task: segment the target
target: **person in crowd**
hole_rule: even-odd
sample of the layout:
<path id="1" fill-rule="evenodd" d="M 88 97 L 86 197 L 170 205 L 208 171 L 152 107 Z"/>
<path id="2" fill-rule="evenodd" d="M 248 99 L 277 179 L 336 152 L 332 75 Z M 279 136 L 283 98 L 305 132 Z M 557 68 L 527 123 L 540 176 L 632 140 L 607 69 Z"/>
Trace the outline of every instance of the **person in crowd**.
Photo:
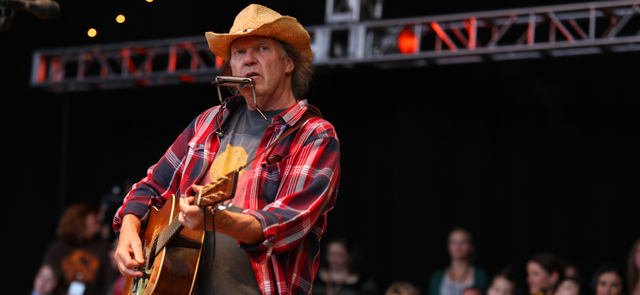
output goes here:
<path id="1" fill-rule="evenodd" d="M 563 281 L 564 277 L 564 266 L 560 260 L 554 255 L 550 253 L 540 253 L 533 256 L 528 262 L 526 267 L 527 275 L 527 282 L 529 286 L 529 294 L 552 294 L 559 282 Z"/>
<path id="2" fill-rule="evenodd" d="M 640 238 L 634 242 L 629 255 L 627 269 L 627 276 L 629 291 L 631 295 L 640 295 Z"/>
<path id="3" fill-rule="evenodd" d="M 483 292 L 479 289 L 475 287 L 469 287 L 462 291 L 461 295 L 483 295 Z"/>
<path id="4" fill-rule="evenodd" d="M 103 295 L 106 284 L 112 280 L 114 273 L 111 268 L 108 255 L 110 244 L 100 238 L 101 222 L 99 215 L 99 205 L 90 203 L 78 203 L 67 207 L 59 223 L 57 230 L 57 239 L 48 247 L 44 256 L 44 264 L 50 264 L 62 270 L 67 285 L 73 283 L 74 288 L 84 289 L 83 295 Z"/>
<path id="5" fill-rule="evenodd" d="M 623 275 L 619 267 L 615 264 L 609 262 L 602 265 L 595 271 L 592 281 L 592 288 L 595 295 L 619 295 L 623 294 Z"/>
<path id="6" fill-rule="evenodd" d="M 377 288 L 374 280 L 368 277 L 361 271 L 359 262 L 358 251 L 352 242 L 344 238 L 333 238 L 328 241 L 326 248 L 326 258 L 319 270 L 313 285 L 313 294 L 318 295 L 347 295 L 351 294 L 356 295 L 373 294 L 377 294 Z"/>
<path id="7" fill-rule="evenodd" d="M 466 229 L 459 227 L 451 231 L 448 237 L 448 251 L 450 258 L 450 263 L 448 267 L 436 271 L 431 275 L 430 280 L 429 295 L 460 295 L 462 291 L 470 287 L 475 287 L 481 290 L 486 290 L 488 283 L 488 276 L 485 270 L 473 264 L 475 256 L 475 249 L 470 232 Z"/>
<path id="8" fill-rule="evenodd" d="M 559 283 L 554 293 L 554 295 L 579 295 L 581 290 L 579 281 L 576 278 L 572 277 L 568 277 L 563 280 L 563 281 Z"/>
<path id="9" fill-rule="evenodd" d="M 565 262 L 564 277 L 567 278 L 573 278 L 577 279 L 574 281 L 579 281 L 579 280 L 581 276 L 579 268 L 575 263 L 569 262 Z"/>
<path id="10" fill-rule="evenodd" d="M 487 290 L 487 295 L 514 295 L 516 288 L 516 282 L 513 274 L 510 268 L 508 267 L 502 271 L 494 276 L 491 284 Z"/>
<path id="11" fill-rule="evenodd" d="M 124 197 L 131 189 L 131 185 L 130 181 L 124 181 L 121 186 L 117 185 L 113 186 L 109 192 L 104 194 L 101 199 L 99 215 L 102 221 L 101 234 L 102 239 L 112 242 L 116 239 L 116 234 L 113 228 L 112 220 L 119 207 L 122 205 L 122 201 Z"/>
<path id="12" fill-rule="evenodd" d="M 63 273 L 60 269 L 50 264 L 43 264 L 39 269 L 34 279 L 33 288 L 30 295 L 64 295 L 66 292 L 67 285 L 66 285 Z"/>
<path id="13" fill-rule="evenodd" d="M 398 281 L 400 282 L 395 282 L 388 287 L 385 292 L 384 295 L 420 295 L 420 290 L 412 284 L 408 282 L 404 281 Z"/>

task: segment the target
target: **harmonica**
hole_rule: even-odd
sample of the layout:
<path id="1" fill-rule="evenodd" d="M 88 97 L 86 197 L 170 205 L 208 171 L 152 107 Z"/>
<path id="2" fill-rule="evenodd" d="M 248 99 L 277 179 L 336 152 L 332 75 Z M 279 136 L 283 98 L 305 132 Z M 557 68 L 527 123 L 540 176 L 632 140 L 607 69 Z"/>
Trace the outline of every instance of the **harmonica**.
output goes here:
<path id="1" fill-rule="evenodd" d="M 248 86 L 254 86 L 254 83 L 252 78 L 235 77 L 231 76 L 219 76 L 215 78 L 215 80 L 210 83 L 214 86 L 236 86 L 240 89 L 242 89 Z"/>

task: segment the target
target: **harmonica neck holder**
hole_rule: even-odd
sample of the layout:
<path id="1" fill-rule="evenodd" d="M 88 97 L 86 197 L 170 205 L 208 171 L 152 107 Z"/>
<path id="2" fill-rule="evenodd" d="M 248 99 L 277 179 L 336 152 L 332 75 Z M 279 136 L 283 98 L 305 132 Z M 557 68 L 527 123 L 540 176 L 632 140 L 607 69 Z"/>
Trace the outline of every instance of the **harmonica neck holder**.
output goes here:
<path id="1" fill-rule="evenodd" d="M 270 125 L 268 120 L 261 110 L 259 108 L 257 103 L 257 99 L 255 91 L 255 85 L 252 78 L 248 78 L 228 76 L 219 76 L 210 84 L 217 86 L 218 93 L 221 104 L 223 104 L 223 100 L 220 88 L 222 86 L 231 86 L 238 87 L 238 89 L 243 89 L 250 86 L 252 90 L 254 103 L 255 106 L 258 111 L 266 121 L 268 126 Z"/>

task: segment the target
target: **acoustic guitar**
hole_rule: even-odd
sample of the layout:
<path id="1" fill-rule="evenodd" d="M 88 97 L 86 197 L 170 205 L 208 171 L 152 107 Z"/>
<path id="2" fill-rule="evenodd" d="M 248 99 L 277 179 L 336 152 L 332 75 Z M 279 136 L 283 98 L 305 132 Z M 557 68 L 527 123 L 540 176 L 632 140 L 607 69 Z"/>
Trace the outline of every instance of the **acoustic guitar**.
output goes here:
<path id="1" fill-rule="evenodd" d="M 182 226 L 177 219 L 180 213 L 179 206 L 179 197 L 172 195 L 165 203 L 162 208 L 152 207 L 147 226 L 145 231 L 141 232 L 140 237 L 143 244 L 143 252 L 146 264 L 136 269 L 142 271 L 143 277 L 126 277 L 124 286 L 123 295 L 188 295 L 194 292 L 197 271 L 200 260 L 200 254 L 204 237 L 204 230 L 191 230 Z M 213 206 L 223 201 L 233 198 L 236 188 L 239 169 L 235 170 L 205 186 L 195 198 L 194 204 L 201 207 Z"/>

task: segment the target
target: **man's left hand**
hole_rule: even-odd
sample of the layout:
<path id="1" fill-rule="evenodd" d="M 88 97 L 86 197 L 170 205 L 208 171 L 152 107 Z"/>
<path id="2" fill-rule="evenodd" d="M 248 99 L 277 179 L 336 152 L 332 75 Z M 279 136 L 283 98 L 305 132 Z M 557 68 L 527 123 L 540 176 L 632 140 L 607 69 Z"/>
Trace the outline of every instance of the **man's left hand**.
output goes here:
<path id="1" fill-rule="evenodd" d="M 179 201 L 180 210 L 179 219 L 180 223 L 187 228 L 194 230 L 202 230 L 203 228 L 204 209 L 192 204 L 194 203 L 195 197 L 181 197 Z M 194 185 L 193 188 L 194 192 L 198 193 L 203 187 L 202 186 Z"/>

